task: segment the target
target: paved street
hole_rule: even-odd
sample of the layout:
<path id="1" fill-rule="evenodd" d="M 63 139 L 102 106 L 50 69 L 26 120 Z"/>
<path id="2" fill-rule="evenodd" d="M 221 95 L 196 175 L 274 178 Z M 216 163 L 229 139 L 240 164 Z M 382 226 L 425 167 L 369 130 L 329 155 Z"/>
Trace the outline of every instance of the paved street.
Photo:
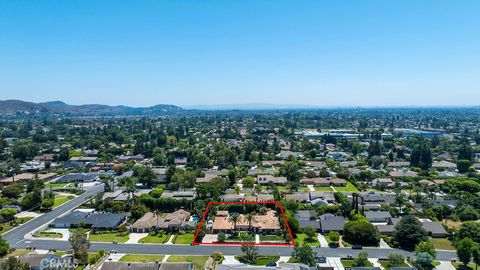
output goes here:
<path id="1" fill-rule="evenodd" d="M 98 185 L 89 188 L 85 193 L 79 196 L 51 211 L 4 234 L 2 237 L 10 243 L 11 247 L 19 249 L 19 248 L 34 247 L 45 250 L 51 249 L 62 250 L 66 250 L 71 248 L 69 241 L 47 240 L 41 240 L 23 239 L 26 234 L 38 228 L 47 224 L 57 217 L 67 213 L 84 202 L 91 196 L 95 195 L 103 190 L 103 185 Z M 209 255 L 216 251 L 222 251 L 224 255 L 241 255 L 242 253 L 239 246 L 195 246 L 187 245 L 133 244 L 92 243 L 90 250 L 95 251 L 100 249 L 111 250 L 117 250 L 118 253 L 156 254 L 185 255 Z M 386 257 L 389 253 L 394 252 L 413 257 L 412 253 L 396 249 L 368 248 L 361 250 L 353 250 L 350 248 L 336 248 L 322 247 L 314 249 L 318 255 L 329 257 L 345 257 L 348 255 L 356 256 L 361 251 L 367 252 L 371 258 L 379 258 Z M 290 256 L 292 251 L 292 247 L 259 247 L 260 254 L 265 254 L 283 256 Z M 439 251 L 436 259 L 447 261 L 456 256 L 455 252 L 449 251 Z"/>
<path id="2" fill-rule="evenodd" d="M 103 190 L 103 183 L 95 186 L 88 188 L 85 193 L 65 203 L 49 212 L 46 213 L 16 228 L 11 230 L 1 236 L 9 242 L 12 247 L 16 247 L 17 245 L 28 246 L 24 244 L 25 241 L 24 236 L 28 233 L 35 230 L 40 227 L 46 225 L 59 216 L 67 213 L 76 207 L 84 203 L 89 197 L 97 194 Z"/>

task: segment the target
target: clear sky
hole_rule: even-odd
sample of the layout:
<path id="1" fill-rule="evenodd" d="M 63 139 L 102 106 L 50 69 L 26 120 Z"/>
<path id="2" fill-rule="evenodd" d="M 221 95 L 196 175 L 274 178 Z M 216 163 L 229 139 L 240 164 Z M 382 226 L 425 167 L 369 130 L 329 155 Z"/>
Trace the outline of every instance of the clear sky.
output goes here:
<path id="1" fill-rule="evenodd" d="M 141 106 L 162 103 L 189 105 L 260 103 L 330 106 L 448 105 L 480 105 L 480 1 L 444 0 L 311 0 L 216 0 L 167 1 L 77 0 L 0 0 L 0 99 L 20 99 L 30 101 L 62 100 L 72 104 L 97 103 Z"/>

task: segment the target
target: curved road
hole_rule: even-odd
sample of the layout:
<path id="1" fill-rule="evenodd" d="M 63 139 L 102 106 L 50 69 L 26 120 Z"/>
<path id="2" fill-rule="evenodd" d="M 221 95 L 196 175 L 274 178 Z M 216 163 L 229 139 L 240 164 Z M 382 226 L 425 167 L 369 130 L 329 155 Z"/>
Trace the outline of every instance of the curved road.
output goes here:
<path id="1" fill-rule="evenodd" d="M 3 238 L 10 243 L 11 247 L 19 249 L 19 248 L 34 247 L 45 250 L 51 249 L 62 250 L 66 250 L 71 248 L 69 241 L 49 240 L 28 240 L 24 238 L 26 234 L 48 224 L 56 218 L 69 212 L 82 204 L 91 196 L 93 196 L 103 191 L 103 185 L 97 185 L 86 190 L 85 193 L 54 209 L 2 235 Z M 115 250 L 119 253 L 154 254 L 185 255 L 209 255 L 216 251 L 220 251 L 225 255 L 241 255 L 242 253 L 239 246 L 203 246 L 155 244 L 123 244 L 101 243 L 92 243 L 89 251 L 96 251 L 100 249 L 109 250 Z M 319 256 L 334 257 L 345 257 L 349 255 L 355 256 L 360 252 L 367 252 L 370 258 L 383 258 L 387 257 L 389 253 L 395 252 L 407 256 L 414 257 L 414 253 L 396 249 L 374 248 L 365 248 L 362 250 L 353 250 L 349 248 L 334 248 L 322 247 L 314 249 Z M 259 247 L 259 252 L 262 254 L 285 256 L 290 256 L 292 251 L 292 247 Z M 455 251 L 438 251 L 437 259 L 443 261 L 448 261 L 456 256 Z"/>

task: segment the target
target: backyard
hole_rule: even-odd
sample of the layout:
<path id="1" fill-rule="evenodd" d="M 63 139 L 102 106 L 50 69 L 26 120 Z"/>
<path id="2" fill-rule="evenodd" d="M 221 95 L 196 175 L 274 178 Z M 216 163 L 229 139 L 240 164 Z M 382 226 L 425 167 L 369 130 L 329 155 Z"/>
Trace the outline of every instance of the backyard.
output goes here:
<path id="1" fill-rule="evenodd" d="M 347 181 L 345 187 L 335 187 L 335 190 L 339 192 L 357 192 L 359 191 L 351 182 Z"/>
<path id="2" fill-rule="evenodd" d="M 430 238 L 431 241 L 435 248 L 439 250 L 455 250 L 454 246 L 452 245 L 451 241 L 446 238 Z"/>

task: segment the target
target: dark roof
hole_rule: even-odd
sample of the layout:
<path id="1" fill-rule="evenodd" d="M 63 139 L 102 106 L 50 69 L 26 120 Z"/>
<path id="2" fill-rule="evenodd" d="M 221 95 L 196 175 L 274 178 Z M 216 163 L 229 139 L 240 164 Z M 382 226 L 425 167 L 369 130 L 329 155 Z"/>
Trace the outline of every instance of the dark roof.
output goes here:
<path id="1" fill-rule="evenodd" d="M 295 218 L 298 220 L 307 220 L 314 219 L 316 216 L 316 212 L 312 210 L 298 210 L 295 214 Z"/>
<path id="2" fill-rule="evenodd" d="M 345 221 L 343 217 L 339 216 L 334 216 L 320 221 L 320 223 L 322 231 L 343 231 L 344 225 L 345 225 Z"/>
<path id="3" fill-rule="evenodd" d="M 88 213 L 80 211 L 75 211 L 65 216 L 61 217 L 58 218 L 53 221 L 54 224 L 63 224 L 78 225 L 83 222 L 84 223 L 86 223 L 86 218 L 88 214 Z"/>
<path id="4" fill-rule="evenodd" d="M 82 223 L 93 228 L 113 228 L 118 226 L 125 218 L 125 214 L 101 213 L 91 213 L 91 214 L 80 211 L 75 211 L 67 215 L 53 220 L 53 224 L 57 224 L 78 225 Z"/>
<path id="5" fill-rule="evenodd" d="M 427 232 L 435 234 L 447 234 L 447 232 L 443 226 L 438 222 L 424 222 L 423 221 L 422 226 Z"/>
<path id="6" fill-rule="evenodd" d="M 367 211 L 369 212 L 365 212 L 365 217 L 366 215 L 367 219 L 374 218 L 390 218 L 391 216 L 391 214 L 387 211 Z"/>
<path id="7" fill-rule="evenodd" d="M 417 268 L 415 267 L 390 267 L 390 270 L 417 270 Z"/>
<path id="8" fill-rule="evenodd" d="M 90 182 L 95 180 L 99 175 L 98 173 L 72 173 L 65 175 L 57 179 L 56 182 Z"/>
<path id="9" fill-rule="evenodd" d="M 92 224 L 92 228 L 113 228 L 118 226 L 125 218 L 125 214 L 119 213 L 120 214 L 108 213 L 93 213 L 88 216 L 87 219 L 86 223 L 88 224 Z"/>
<path id="10" fill-rule="evenodd" d="M 379 232 L 382 233 L 388 234 L 389 233 L 393 233 L 394 229 L 395 226 L 393 225 L 377 225 L 376 227 Z"/>
<path id="11" fill-rule="evenodd" d="M 320 222 L 315 220 L 298 220 L 299 226 L 299 228 L 302 228 L 311 227 L 315 229 L 320 229 Z"/>
<path id="12" fill-rule="evenodd" d="M 351 270 L 381 270 L 381 268 L 379 267 L 351 267 Z"/>

